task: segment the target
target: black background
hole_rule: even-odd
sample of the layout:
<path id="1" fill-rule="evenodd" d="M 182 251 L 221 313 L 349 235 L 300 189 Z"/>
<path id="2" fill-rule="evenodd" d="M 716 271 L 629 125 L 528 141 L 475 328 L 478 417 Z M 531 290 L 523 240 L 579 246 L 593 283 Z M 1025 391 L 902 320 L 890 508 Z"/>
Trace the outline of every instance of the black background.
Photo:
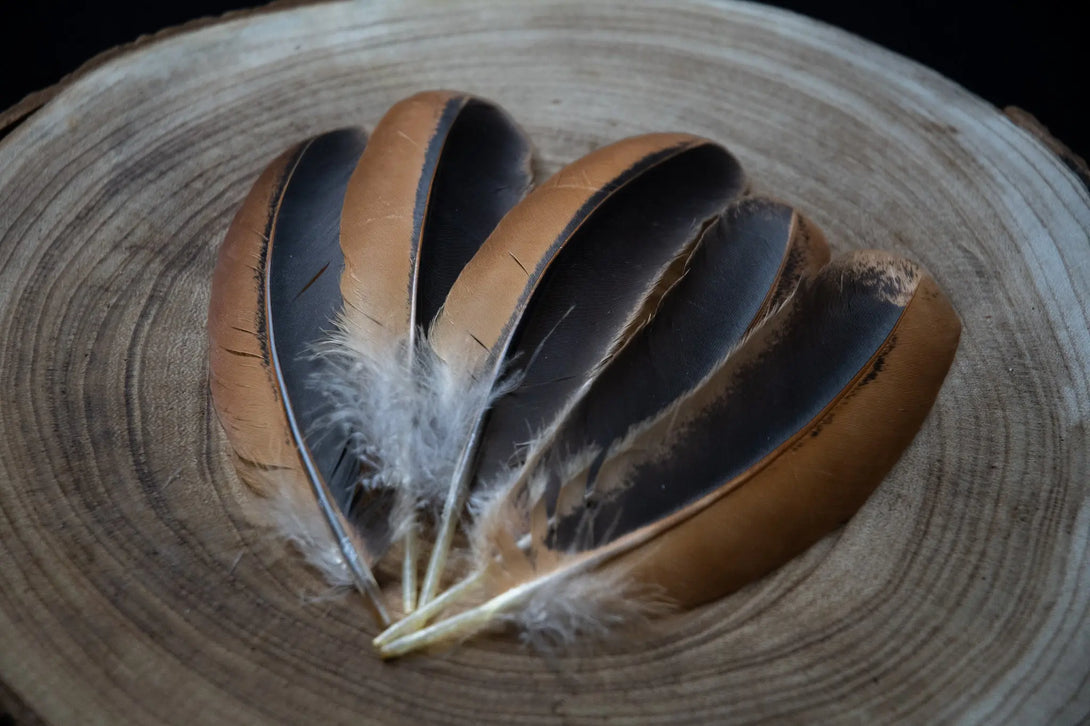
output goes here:
<path id="1" fill-rule="evenodd" d="M 1046 0 L 1036 3 L 898 0 L 802 2 L 798 0 L 781 0 L 772 3 L 837 25 L 930 66 L 998 106 L 1017 105 L 1037 116 L 1057 137 L 1085 157 L 1090 151 L 1090 125 L 1080 112 L 1090 86 L 1090 35 L 1085 17 L 1086 0 Z M 0 109 L 7 108 L 32 91 L 51 85 L 95 54 L 143 34 L 196 18 L 260 4 L 236 0 L 96 0 L 92 2 L 69 0 L 0 0 Z"/>

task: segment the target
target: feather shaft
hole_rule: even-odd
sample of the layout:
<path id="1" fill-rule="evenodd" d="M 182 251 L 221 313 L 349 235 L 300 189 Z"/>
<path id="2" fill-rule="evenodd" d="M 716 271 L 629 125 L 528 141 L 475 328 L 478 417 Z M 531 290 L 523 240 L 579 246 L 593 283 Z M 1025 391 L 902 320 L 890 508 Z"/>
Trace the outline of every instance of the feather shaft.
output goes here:
<path id="1" fill-rule="evenodd" d="M 471 637 L 496 624 L 496 618 L 500 614 L 516 607 L 546 584 L 542 582 L 535 581 L 505 591 L 485 603 L 412 633 L 390 641 L 378 647 L 380 656 L 387 659 L 405 655 L 413 651 Z"/>
<path id="2" fill-rule="evenodd" d="M 460 455 L 452 485 L 448 487 L 436 535 L 419 598 L 418 605 L 425 605 L 434 599 L 439 590 L 440 582 L 446 568 L 448 554 L 451 548 L 458 524 L 455 513 L 463 510 L 469 487 L 469 480 L 472 475 L 471 463 L 475 456 L 483 430 L 483 419 L 478 419 Z"/>
<path id="3" fill-rule="evenodd" d="M 411 613 L 416 609 L 417 589 L 417 571 L 419 555 L 419 539 L 415 527 L 410 527 L 403 537 L 404 552 L 402 566 L 402 613 Z"/>
<path id="4" fill-rule="evenodd" d="M 439 615 L 446 609 L 460 603 L 473 594 L 474 589 L 480 586 L 487 574 L 482 570 L 474 573 L 452 586 L 446 589 L 428 603 L 415 609 L 410 613 L 390 626 L 373 639 L 373 646 L 379 647 L 408 635 L 426 625 L 430 620 Z"/>
<path id="5" fill-rule="evenodd" d="M 544 590 L 557 586 L 559 581 L 580 575 L 597 564 L 595 560 L 587 558 L 577 566 L 550 573 L 536 579 L 519 584 L 496 595 L 483 603 L 431 625 L 399 637 L 391 638 L 378 645 L 380 655 L 384 658 L 400 657 L 413 651 L 466 639 L 498 625 L 500 616 L 521 606 Z M 460 588 L 476 582 L 476 577 L 468 579 L 458 586 Z"/>

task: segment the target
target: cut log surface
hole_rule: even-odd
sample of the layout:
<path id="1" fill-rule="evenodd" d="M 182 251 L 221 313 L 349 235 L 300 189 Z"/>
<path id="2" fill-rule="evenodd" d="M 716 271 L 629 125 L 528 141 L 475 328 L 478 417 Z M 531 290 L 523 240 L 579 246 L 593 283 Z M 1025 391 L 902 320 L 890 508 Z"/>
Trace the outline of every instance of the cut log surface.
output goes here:
<path id="1" fill-rule="evenodd" d="M 377 0 L 313 5 L 233 18 L 134 46 L 81 74 L 0 140 L 0 710 L 26 723 L 423 723 L 472 724 L 633 723 L 1076 723 L 1090 715 L 1090 193 L 1049 144 L 933 72 L 833 28 L 765 6 L 692 0 L 505 3 Z M 376 629 L 359 597 L 323 598 L 324 585 L 302 561 L 245 517 L 245 497 L 208 397 L 206 317 L 214 255 L 234 212 L 262 168 L 287 146 L 325 130 L 374 123 L 398 99 L 427 88 L 454 88 L 496 100 L 528 131 L 538 151 L 538 177 L 603 144 L 637 133 L 679 130 L 726 143 L 760 191 L 791 203 L 823 229 L 835 250 L 880 247 L 920 261 L 948 292 L 965 325 L 960 350 L 933 412 L 896 468 L 849 524 L 770 576 L 716 603 L 570 655 L 534 656 L 509 637 L 488 638 L 442 653 L 382 663 L 370 647 Z"/>

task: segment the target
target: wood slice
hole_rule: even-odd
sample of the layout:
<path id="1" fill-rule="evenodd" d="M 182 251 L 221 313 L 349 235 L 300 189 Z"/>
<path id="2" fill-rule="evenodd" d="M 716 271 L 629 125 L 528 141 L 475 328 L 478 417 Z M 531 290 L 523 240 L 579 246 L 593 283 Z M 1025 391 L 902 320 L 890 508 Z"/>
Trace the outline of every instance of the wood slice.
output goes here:
<path id="1" fill-rule="evenodd" d="M 242 17 L 142 44 L 85 72 L 0 141 L 0 705 L 23 720 L 50 723 L 564 723 L 857 722 L 1074 723 L 1090 715 L 1090 302 L 1090 193 L 1044 143 L 987 104 L 926 69 L 833 28 L 768 7 L 692 0 L 510 3 L 377 0 L 316 5 Z M 318 132 L 356 123 L 370 126 L 398 98 L 434 86 L 463 89 L 501 102 L 532 135 L 542 174 L 602 144 L 639 132 L 674 130 L 706 135 L 729 145 L 761 191 L 784 198 L 822 226 L 836 250 L 882 247 L 921 261 L 948 291 L 965 324 L 960 352 L 933 413 L 897 467 L 852 522 L 779 571 L 722 601 L 576 655 L 541 657 L 502 637 L 473 642 L 447 653 L 382 664 L 368 644 L 375 629 L 358 597 L 328 597 L 313 571 L 243 516 L 244 497 L 207 394 L 205 317 L 215 251 L 235 210 L 261 168 L 286 146 Z"/>

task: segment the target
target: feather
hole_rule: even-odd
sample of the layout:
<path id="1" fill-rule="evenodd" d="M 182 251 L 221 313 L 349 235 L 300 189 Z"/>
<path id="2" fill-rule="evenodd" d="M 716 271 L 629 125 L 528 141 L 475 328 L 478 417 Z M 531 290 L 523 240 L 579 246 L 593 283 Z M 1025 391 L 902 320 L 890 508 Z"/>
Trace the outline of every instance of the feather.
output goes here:
<path id="1" fill-rule="evenodd" d="M 345 259 L 341 283 L 345 307 L 336 336 L 320 350 L 339 373 L 321 381 L 332 408 L 328 421 L 351 434 L 369 475 L 343 506 L 371 509 L 375 497 L 385 503 L 384 491 L 396 491 L 402 501 L 393 523 L 381 531 L 404 534 L 403 606 L 411 611 L 415 595 L 415 509 L 419 501 L 428 499 L 430 483 L 451 476 L 441 465 L 457 457 L 459 409 L 481 407 L 490 390 L 466 391 L 437 362 L 419 333 L 429 327 L 459 272 L 503 216 L 523 196 L 531 183 L 530 142 L 505 112 L 489 102 L 456 92 L 432 91 L 415 94 L 392 107 L 378 123 L 348 183 L 341 222 L 341 245 Z M 372 544 L 378 555 L 388 542 Z M 453 440 L 454 453 L 444 452 Z"/>
<path id="2" fill-rule="evenodd" d="M 338 437 L 313 435 L 322 400 L 307 385 L 322 363 L 309 354 L 310 347 L 332 328 L 342 302 L 337 278 L 344 261 L 338 243 L 339 218 L 348 179 L 367 141 L 360 130 L 344 129 L 313 138 L 276 159 L 259 178 L 235 218 L 221 247 L 213 279 L 209 318 L 210 348 L 210 386 L 215 408 L 234 451 L 243 477 L 263 497 L 268 515 L 284 537 L 300 546 L 309 561 L 321 567 L 331 584 L 353 584 L 368 597 L 383 621 L 388 620 L 369 566 L 373 559 L 366 541 L 337 502 L 337 493 L 353 486 L 359 471 L 346 454 L 346 442 Z"/>
<path id="3" fill-rule="evenodd" d="M 515 455 L 519 443 L 548 422 L 620 346 L 658 300 L 660 282 L 676 261 L 688 252 L 703 226 L 744 190 L 741 167 L 725 149 L 706 140 L 682 134 L 654 134 L 625 140 L 600 149 L 561 170 L 508 213 L 459 275 L 429 333 L 436 354 L 467 379 L 499 382 L 505 372 L 517 371 L 518 382 L 484 410 L 470 431 L 450 485 L 420 598 L 421 605 L 436 595 L 456 523 L 473 476 L 486 481 Z"/>
<path id="4" fill-rule="evenodd" d="M 559 460 L 577 460 L 587 452 L 597 452 L 588 466 L 598 468 L 609 444 L 623 437 L 634 423 L 649 420 L 710 373 L 740 341 L 789 298 L 802 278 L 812 276 L 829 261 L 829 249 L 820 230 L 788 206 L 759 196 L 734 202 L 718 221 L 704 232 L 680 280 L 664 295 L 651 321 L 642 327 L 529 448 L 530 454 L 520 476 L 526 484 L 543 461 L 546 475 L 557 473 Z M 560 477 L 549 476 L 544 495 L 548 515 L 552 517 Z"/>
<path id="5" fill-rule="evenodd" d="M 485 601 L 412 634 L 375 639 L 382 653 L 389 657 L 498 626 L 531 605 L 535 614 L 523 626 L 550 619 L 541 609 L 552 597 L 564 605 L 560 618 L 578 627 L 614 620 L 618 582 L 653 588 L 681 606 L 695 605 L 723 595 L 770 571 L 849 519 L 893 465 L 925 419 L 952 361 L 961 323 L 935 281 L 911 262 L 879 252 L 858 252 L 839 259 L 807 281 L 698 384 L 648 421 L 640 422 L 610 446 L 600 466 L 593 470 L 581 456 L 581 471 L 570 472 L 551 519 L 540 480 L 529 488 L 535 495 L 522 501 L 507 487 L 493 496 L 479 517 L 475 537 L 479 567 L 441 606 L 447 607 L 474 594 Z M 571 619 L 568 604 L 574 596 L 586 601 L 579 618 Z M 424 608 L 415 614 L 420 621 L 440 608 Z"/>

